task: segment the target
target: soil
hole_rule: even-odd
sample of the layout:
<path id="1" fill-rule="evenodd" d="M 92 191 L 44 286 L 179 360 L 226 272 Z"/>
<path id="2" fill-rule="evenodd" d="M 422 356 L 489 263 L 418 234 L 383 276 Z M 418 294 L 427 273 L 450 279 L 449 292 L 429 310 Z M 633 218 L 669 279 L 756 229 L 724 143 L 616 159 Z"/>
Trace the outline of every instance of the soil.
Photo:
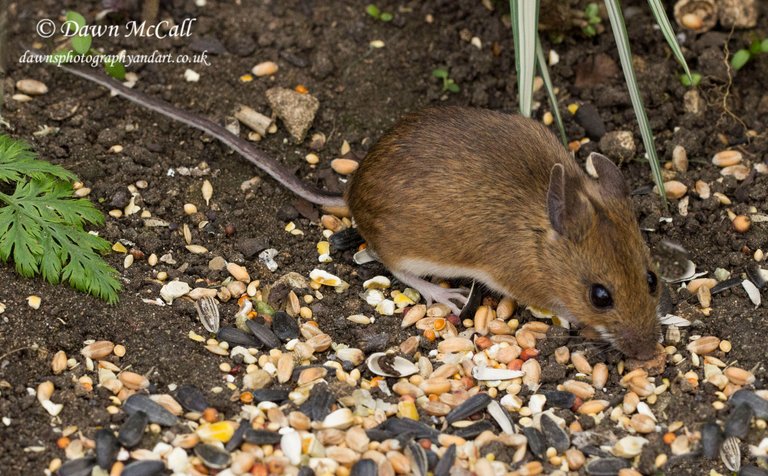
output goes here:
<path id="1" fill-rule="evenodd" d="M 2 118 L 10 124 L 1 131 L 32 143 L 40 157 L 71 169 L 92 190 L 90 198 L 105 213 L 125 205 L 128 185 L 148 181 L 139 205 L 172 224 L 166 228 L 146 228 L 138 215 L 107 219 L 99 235 L 150 255 L 172 254 L 177 264 L 160 263 L 152 269 L 143 259 L 123 270 L 123 254 L 114 253 L 105 258 L 119 270 L 124 290 L 114 307 L 64 286 L 52 286 L 39 279 L 20 279 L 9 264 L 0 266 L 0 302 L 5 304 L 0 329 L 0 471 L 6 475 L 41 474 L 53 458 L 65 456 L 56 444 L 61 427 L 75 425 L 86 437 L 117 417 L 107 414 L 109 392 L 99 388 L 84 394 L 75 390 L 75 377 L 88 373 L 83 367 L 53 376 L 50 357 L 60 350 L 77 357 L 85 339 L 108 340 L 125 345 L 129 352 L 118 362 L 148 376 L 155 390 L 190 382 L 205 390 L 225 384 L 219 364 L 224 361 L 187 337 L 190 330 L 206 336 L 192 303 L 180 299 L 170 307 L 145 303 L 158 298 L 161 285 L 155 278 L 160 270 L 195 286 L 222 281 L 227 274 L 208 270 L 208 261 L 216 255 L 245 266 L 265 284 L 291 271 L 305 276 L 319 266 L 350 282 L 350 290 L 343 294 L 330 293 L 312 309 L 320 327 L 336 341 L 371 349 L 397 344 L 417 330 L 400 331 L 397 317 L 379 318 L 370 327 L 350 323 L 345 316 L 374 311 L 356 296 L 364 279 L 386 272 L 378 265 L 355 266 L 350 252 L 334 253 L 332 264 L 319 265 L 315 245 L 322 237 L 316 213 L 220 143 L 49 66 L 19 64 L 18 57 L 39 40 L 34 27 L 40 18 L 55 18 L 71 7 L 92 19 L 98 2 L 34 0 L 10 4 L 5 46 Z M 268 114 L 265 92 L 269 87 L 304 85 L 322 104 L 309 133 L 322 132 L 328 137 L 317 168 L 308 166 L 309 139 L 296 146 L 282 126 L 258 145 L 304 179 L 337 191 L 345 184 L 328 166 L 346 140 L 358 157 L 401 115 L 426 105 L 455 104 L 515 112 L 517 104 L 511 33 L 503 20 L 505 2 L 496 2 L 492 12 L 477 1 L 379 2 L 380 9 L 396 13 L 392 23 L 377 22 L 366 14 L 363 3 L 350 1 L 209 2 L 204 8 L 191 0 L 162 1 L 161 18 L 197 18 L 191 39 L 97 38 L 94 45 L 110 51 L 194 53 L 197 47 L 217 51 L 209 65 L 151 64 L 128 68 L 141 76 L 136 88 L 221 122 L 240 103 Z M 686 147 L 691 168 L 675 177 L 691 188 L 700 179 L 733 200 L 729 207 L 689 194 L 687 217 L 680 216 L 676 199 L 667 214 L 651 190 L 652 181 L 623 77 L 601 62 L 597 74 L 589 74 L 594 57 L 618 59 L 610 30 L 592 39 L 568 29 L 561 44 L 553 44 L 551 35 L 543 35 L 544 47 L 559 52 L 559 62 L 550 68 L 571 141 L 587 134 L 565 107 L 572 103 L 594 103 L 608 131 L 630 130 L 639 150 L 621 166 L 635 194 L 638 217 L 653 250 L 665 239 L 685 246 L 700 271 L 742 273 L 758 249 L 768 251 L 768 223 L 755 221 L 748 233 L 735 233 L 726 212 L 768 212 L 768 175 L 754 173 L 745 181 L 723 178 L 709 158 L 728 147 L 738 149 L 753 164 L 767 160 L 768 58 L 758 57 L 732 77 L 725 66 L 724 44 L 732 51 L 768 34 L 768 7 L 762 3 L 758 27 L 747 31 L 686 34 L 683 46 L 690 67 L 704 76 L 697 89 L 703 102 L 700 113 L 686 112 L 679 68 L 654 24 L 646 2 L 626 1 L 625 6 L 638 78 L 661 160 L 670 161 L 675 144 Z M 756 309 L 740 286 L 715 295 L 710 316 L 702 315 L 696 300 L 671 287 L 677 313 L 695 323 L 683 335 L 711 335 L 730 340 L 734 350 L 720 358 L 755 372 L 755 388 L 762 388 L 766 375 L 768 316 L 765 302 Z M 727 413 L 713 409 L 714 391 L 675 391 L 662 396 L 653 411 L 665 422 L 681 421 L 692 430 Z M 671 457 L 662 472 L 677 475 L 727 471 L 720 461 L 707 461 L 694 456 Z M 49 417 L 30 390 L 46 379 L 56 384 L 54 400 L 65 405 L 59 417 Z M 50 92 L 23 104 L 11 99 L 16 80 L 35 78 L 47 84 Z M 215 192 L 209 207 L 200 196 L 202 177 L 167 173 L 182 167 L 194 169 L 202 163 Z M 240 81 L 258 61 L 275 60 L 281 68 L 274 77 Z M 254 248 L 277 248 L 279 269 L 272 273 L 251 254 Z M 227 392 L 205 392 L 222 413 L 234 414 L 239 407 Z M 431 70 L 443 66 L 462 89 L 457 94 L 444 92 Z M 210 251 L 200 255 L 187 252 L 181 230 L 183 224 L 191 225 L 193 240 Z M 743 460 L 754 464 L 746 445 L 758 443 L 766 431 L 754 429 L 742 446 Z M 220 305 L 223 323 L 232 324 L 238 305 L 233 301 Z M 643 452 L 651 457 L 667 449 L 657 435 Z M 536 92 L 537 119 L 550 109 L 543 90 Z M 594 140 L 577 151 L 579 161 L 600 147 Z M 188 66 L 201 74 L 197 84 L 183 81 Z M 29 308 L 26 297 L 34 294 L 43 297 L 40 309 Z M 672 379 L 691 365 L 688 360 L 664 374 Z M 283 230 L 290 220 L 306 234 L 298 237 Z M 249 192 L 241 191 L 241 184 L 255 176 L 262 178 Z M 118 22 L 139 17 L 135 10 L 113 15 Z M 34 135 L 43 125 L 60 128 L 56 134 Z M 187 217 L 183 204 L 194 203 L 201 213 Z M 622 394 L 614 374 L 607 394 Z M 64 119 L 59 111 L 75 104 L 78 110 Z M 482 50 L 468 42 L 473 35 L 482 39 Z M 116 143 L 125 147 L 121 154 L 108 151 Z M 384 48 L 369 47 L 371 40 L 383 40 Z"/>

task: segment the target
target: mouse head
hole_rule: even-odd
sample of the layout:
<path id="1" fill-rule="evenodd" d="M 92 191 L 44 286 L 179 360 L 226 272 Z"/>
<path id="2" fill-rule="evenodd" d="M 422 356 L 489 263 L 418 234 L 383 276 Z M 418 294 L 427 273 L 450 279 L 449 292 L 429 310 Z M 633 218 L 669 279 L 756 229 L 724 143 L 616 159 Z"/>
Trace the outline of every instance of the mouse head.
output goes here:
<path id="1" fill-rule="evenodd" d="M 656 313 L 661 287 L 646 246 L 641 236 L 629 198 L 629 190 L 618 167 L 602 155 L 592 153 L 590 157 L 599 178 L 594 179 L 582 173 L 572 175 L 559 163 L 551 171 L 547 200 L 547 210 L 551 229 L 549 237 L 554 269 L 564 270 L 552 282 L 556 303 L 565 317 L 593 328 L 606 340 L 630 357 L 648 359 L 654 355 L 660 332 L 660 327 Z"/>

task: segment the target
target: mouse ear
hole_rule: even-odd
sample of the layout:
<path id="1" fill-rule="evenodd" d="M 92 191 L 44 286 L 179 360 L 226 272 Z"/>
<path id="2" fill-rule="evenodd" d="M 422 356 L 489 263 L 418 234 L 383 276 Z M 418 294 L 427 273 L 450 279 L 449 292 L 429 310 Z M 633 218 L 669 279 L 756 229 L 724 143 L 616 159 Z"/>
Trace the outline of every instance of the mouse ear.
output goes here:
<path id="1" fill-rule="evenodd" d="M 590 154 L 589 158 L 598 176 L 598 182 L 602 191 L 609 196 L 620 198 L 624 198 L 629 196 L 629 189 L 619 168 L 608 158 L 598 153 L 594 152 Z"/>
<path id="2" fill-rule="evenodd" d="M 577 242 L 581 240 L 592 223 L 593 211 L 591 204 L 577 191 L 576 183 L 566 184 L 566 177 L 564 167 L 560 164 L 555 164 L 551 170 L 549 187 L 547 195 L 547 207 L 548 215 L 552 228 L 559 234 Z"/>

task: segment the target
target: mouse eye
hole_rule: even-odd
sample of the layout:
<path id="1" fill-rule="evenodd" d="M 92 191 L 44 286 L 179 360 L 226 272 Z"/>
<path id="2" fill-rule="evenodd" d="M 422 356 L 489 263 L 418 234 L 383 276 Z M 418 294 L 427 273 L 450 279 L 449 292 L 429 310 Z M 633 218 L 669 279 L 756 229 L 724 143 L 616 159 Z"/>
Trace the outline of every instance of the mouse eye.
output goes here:
<path id="1" fill-rule="evenodd" d="M 611 308 L 613 304 L 613 300 L 611 294 L 604 285 L 598 284 L 593 284 L 590 288 L 590 300 L 592 304 L 595 308 L 603 310 Z"/>
<path id="2" fill-rule="evenodd" d="M 647 271 L 647 280 L 650 294 L 655 294 L 657 287 L 657 277 L 655 273 L 651 271 Z"/>

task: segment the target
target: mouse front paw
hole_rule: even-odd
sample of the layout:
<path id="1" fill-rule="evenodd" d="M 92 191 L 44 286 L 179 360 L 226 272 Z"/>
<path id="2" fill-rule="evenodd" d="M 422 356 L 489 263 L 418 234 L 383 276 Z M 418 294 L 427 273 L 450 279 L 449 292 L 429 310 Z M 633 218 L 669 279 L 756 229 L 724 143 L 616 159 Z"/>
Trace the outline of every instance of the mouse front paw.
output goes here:
<path id="1" fill-rule="evenodd" d="M 457 317 L 461 314 L 461 309 L 467 304 L 469 295 L 469 290 L 458 288 L 444 288 L 436 284 L 430 282 L 418 276 L 409 273 L 397 272 L 393 272 L 394 276 L 403 283 L 417 290 L 428 305 L 435 303 L 445 304 Z M 461 304 L 461 308 L 456 304 Z"/>

